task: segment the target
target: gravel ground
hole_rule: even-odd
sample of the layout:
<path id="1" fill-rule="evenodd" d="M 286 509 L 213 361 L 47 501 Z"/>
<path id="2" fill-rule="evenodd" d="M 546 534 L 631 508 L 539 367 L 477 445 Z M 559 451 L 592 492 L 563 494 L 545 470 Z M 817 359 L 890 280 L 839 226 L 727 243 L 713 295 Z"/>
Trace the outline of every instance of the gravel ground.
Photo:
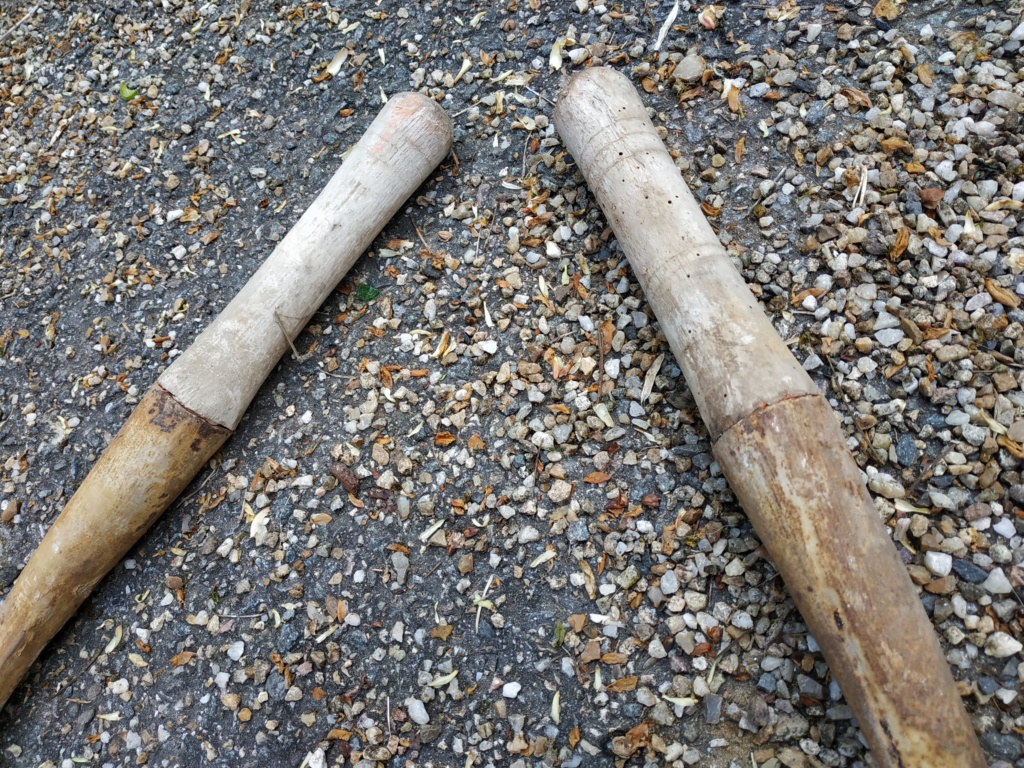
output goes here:
<path id="1" fill-rule="evenodd" d="M 691 396 L 616 242 L 551 126 L 552 101 L 571 72 L 601 63 L 619 68 L 636 82 L 685 177 L 778 329 L 830 399 L 942 643 L 990 762 L 1021 767 L 1024 597 L 1024 310 L 1021 3 L 739 4 L 681 10 L 654 51 L 671 5 L 527 0 L 439 3 L 122 2 L 103 9 L 47 0 L 0 43 L 0 595 L 151 381 L 224 306 L 312 200 L 388 95 L 415 88 L 436 98 L 455 120 L 455 151 L 388 227 L 298 340 L 304 359 L 281 362 L 231 441 L 58 635 L 0 715 L 0 765 L 132 765 L 587 766 L 872 766 L 840 691 L 719 471 Z M 0 35 L 31 9 L 3 7 Z"/>

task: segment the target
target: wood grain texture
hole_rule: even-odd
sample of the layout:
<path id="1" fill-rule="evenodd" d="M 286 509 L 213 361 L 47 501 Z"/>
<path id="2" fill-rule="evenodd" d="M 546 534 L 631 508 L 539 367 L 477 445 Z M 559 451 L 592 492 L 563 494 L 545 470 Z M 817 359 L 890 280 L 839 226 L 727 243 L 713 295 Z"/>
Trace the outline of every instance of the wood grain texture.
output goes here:
<path id="1" fill-rule="evenodd" d="M 452 130 L 449 118 L 435 102 L 418 93 L 405 93 L 391 98 L 328 184 L 240 292 L 158 381 L 182 403 L 212 422 L 234 429 L 264 380 L 312 316 L 383 227 L 451 149 Z"/>
<path id="2" fill-rule="evenodd" d="M 637 92 L 623 74 L 595 67 L 573 77 L 561 95 L 555 113 L 555 125 L 595 195 L 646 294 L 709 429 L 718 462 L 790 590 L 868 740 L 875 760 L 887 768 L 983 768 L 985 761 L 928 618 L 881 522 L 830 408 L 762 312 L 713 231 L 652 126 Z"/>
<path id="3" fill-rule="evenodd" d="M 150 389 L 53 525 L 0 606 L 0 708 L 36 657 L 94 588 L 186 486 L 234 430 L 260 386 L 296 336 L 389 219 L 448 153 L 452 140 L 451 120 L 435 102 L 419 94 L 400 94 L 388 102 L 322 192 L 270 256 L 227 307 Z"/>
<path id="4" fill-rule="evenodd" d="M 780 339 L 732 263 L 651 124 L 631 82 L 612 70 L 593 68 L 575 77 L 560 96 L 555 112 L 556 127 L 587 180 L 645 292 L 689 384 L 713 440 L 750 411 L 752 403 L 774 401 L 788 395 L 817 393 L 817 388 Z"/>
<path id="5" fill-rule="evenodd" d="M 714 455 L 780 573 L 850 705 L 878 763 L 887 766 L 946 768 L 981 768 L 985 765 L 972 726 L 959 699 L 955 683 L 912 582 L 889 539 L 831 410 L 820 395 L 787 399 L 757 410 L 723 434 L 714 447 Z"/>
<path id="6" fill-rule="evenodd" d="M 185 408 L 157 384 L 149 390 L 52 525 L 0 606 L 0 708 L 38 655 L 92 591 L 96 584 L 116 565 L 231 434 L 229 429 L 213 424 Z"/>

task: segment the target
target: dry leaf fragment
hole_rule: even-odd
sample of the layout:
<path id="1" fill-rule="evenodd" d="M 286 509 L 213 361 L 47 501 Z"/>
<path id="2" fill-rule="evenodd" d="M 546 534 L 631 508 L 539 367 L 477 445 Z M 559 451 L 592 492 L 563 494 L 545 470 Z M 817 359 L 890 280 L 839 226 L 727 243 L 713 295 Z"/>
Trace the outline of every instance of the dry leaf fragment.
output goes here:
<path id="1" fill-rule="evenodd" d="M 1005 198 L 1000 198 L 987 205 L 983 210 L 988 211 L 1011 210 L 1018 211 L 1024 209 L 1024 202 L 1003 197 Z"/>
<path id="2" fill-rule="evenodd" d="M 441 624 L 433 627 L 430 631 L 430 636 L 434 639 L 438 639 L 444 641 L 451 635 L 453 628 L 451 624 Z"/>
<path id="3" fill-rule="evenodd" d="M 439 689 L 445 687 L 455 679 L 458 675 L 458 670 L 453 670 L 451 673 L 435 677 L 428 685 L 431 687 Z"/>
<path id="4" fill-rule="evenodd" d="M 618 758 L 627 759 L 637 751 L 650 745 L 650 740 L 649 725 L 646 721 L 629 730 L 625 735 L 617 737 L 612 740 L 612 751 Z"/>
<path id="5" fill-rule="evenodd" d="M 1015 310 L 1020 304 L 1020 299 L 1016 294 L 1000 285 L 994 279 L 988 278 L 984 282 L 985 289 L 993 299 L 1002 305 Z"/>
<path id="6" fill-rule="evenodd" d="M 535 568 L 553 559 L 557 553 L 554 549 L 548 549 L 536 558 L 530 563 L 530 568 Z"/>
<path id="7" fill-rule="evenodd" d="M 599 471 L 595 471 L 590 473 L 583 478 L 583 482 L 593 484 L 598 484 L 606 482 L 611 479 L 611 476 L 606 473 Z"/>
<path id="8" fill-rule="evenodd" d="M 898 137 L 891 137 L 880 140 L 880 143 L 884 151 L 890 155 L 897 151 L 901 150 L 911 154 L 913 153 L 914 149 L 913 145 L 906 140 Z"/>
<path id="9" fill-rule="evenodd" d="M 1024 446 L 1004 435 L 1000 435 L 996 437 L 996 442 L 1010 453 L 1013 457 L 1020 459 L 1024 459 Z"/>
<path id="10" fill-rule="evenodd" d="M 934 74 L 932 66 L 926 63 L 922 63 L 918 65 L 916 70 L 918 78 L 922 85 L 929 88 L 934 85 Z"/>
<path id="11" fill-rule="evenodd" d="M 1007 428 L 1002 424 L 998 422 L 983 411 L 980 411 L 980 414 L 990 429 L 997 435 L 1007 435 Z"/>
<path id="12" fill-rule="evenodd" d="M 601 658 L 600 642 L 596 640 L 591 640 L 585 645 L 583 650 L 580 655 L 579 662 L 582 664 L 588 664 Z"/>
<path id="13" fill-rule="evenodd" d="M 587 561 L 580 559 L 578 564 L 584 576 L 584 585 L 589 598 L 593 600 L 597 598 L 596 580 L 592 569 Z"/>
<path id="14" fill-rule="evenodd" d="M 700 204 L 701 209 L 708 218 L 717 218 L 721 213 L 722 209 L 719 207 L 714 207 L 705 201 Z"/>
<path id="15" fill-rule="evenodd" d="M 110 653 L 116 649 L 120 644 L 123 637 L 123 629 L 122 625 L 118 625 L 115 630 L 114 635 L 104 648 L 104 653 Z"/>
<path id="16" fill-rule="evenodd" d="M 171 658 L 171 665 L 176 668 L 189 664 L 196 654 L 195 652 L 189 651 L 184 651 Z"/>
<path id="17" fill-rule="evenodd" d="M 737 164 L 741 163 L 746 151 L 745 148 L 745 135 L 740 137 L 736 144 L 734 154 L 735 161 Z"/>
<path id="18" fill-rule="evenodd" d="M 896 0 L 878 0 L 872 12 L 873 17 L 889 21 L 893 21 L 898 18 L 900 11 L 899 7 L 900 3 Z"/>
<path id="19" fill-rule="evenodd" d="M 913 505 L 904 499 L 896 499 L 893 504 L 898 511 L 908 513 L 930 514 L 931 510 Z"/>
<path id="20" fill-rule="evenodd" d="M 562 66 L 562 49 L 565 43 L 565 38 L 554 41 L 549 57 L 549 66 L 552 71 L 560 70 Z"/>
<path id="21" fill-rule="evenodd" d="M 628 661 L 628 657 L 624 654 L 616 652 L 608 652 L 603 654 L 600 658 L 601 663 L 610 665 L 615 664 L 624 664 Z"/>
<path id="22" fill-rule="evenodd" d="M 905 226 L 897 231 L 895 240 L 890 251 L 890 259 L 896 262 L 906 250 L 909 244 L 910 232 Z"/>
<path id="23" fill-rule="evenodd" d="M 865 92 L 851 87 L 843 87 L 841 92 L 851 103 L 870 109 L 872 105 L 870 98 Z"/>
<path id="24" fill-rule="evenodd" d="M 586 625 L 587 621 L 587 616 L 584 614 L 573 614 L 568 617 L 568 622 L 573 631 L 577 633 L 581 632 Z"/>
<path id="25" fill-rule="evenodd" d="M 638 676 L 627 676 L 618 679 L 608 684 L 604 690 L 614 693 L 621 693 L 635 690 L 638 680 Z"/>
<path id="26" fill-rule="evenodd" d="M 728 92 L 725 97 L 731 112 L 736 113 L 742 113 L 742 110 L 740 102 L 740 91 L 732 81 L 728 81 L 730 85 Z"/>
<path id="27" fill-rule="evenodd" d="M 434 442 L 436 446 L 445 447 L 450 445 L 456 441 L 456 437 L 449 432 L 440 432 L 435 435 Z"/>
<path id="28" fill-rule="evenodd" d="M 579 743 L 581 739 L 580 731 L 578 726 L 574 726 L 570 732 L 568 738 L 568 742 L 571 749 L 574 749 Z"/>

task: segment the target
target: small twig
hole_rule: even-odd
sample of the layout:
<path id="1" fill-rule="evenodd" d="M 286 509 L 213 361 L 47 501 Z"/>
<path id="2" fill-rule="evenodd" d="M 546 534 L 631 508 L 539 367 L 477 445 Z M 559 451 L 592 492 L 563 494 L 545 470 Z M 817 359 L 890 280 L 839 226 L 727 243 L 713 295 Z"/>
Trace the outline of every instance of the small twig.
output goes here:
<path id="1" fill-rule="evenodd" d="M 312 351 L 302 356 L 298 351 L 284 326 L 283 322 L 279 314 L 275 309 L 274 314 L 274 318 L 287 341 L 293 353 L 295 360 L 299 362 L 303 362 L 307 360 L 313 355 Z"/>
<path id="2" fill-rule="evenodd" d="M 41 5 L 41 0 L 18 21 L 4 33 L 0 37 L 0 43 L 10 35 L 38 10 Z"/>
<path id="3" fill-rule="evenodd" d="M 200 485 L 190 494 L 182 499 L 181 500 L 182 503 L 189 501 L 202 491 L 202 490 L 216 473 L 219 466 L 212 468 Z"/>
<path id="4" fill-rule="evenodd" d="M 89 670 L 103 652 L 105 648 L 101 647 L 91 658 L 87 665 L 69 679 L 64 685 L 59 687 L 47 700 L 51 700 L 74 685 L 74 684 L 82 674 Z"/>
<path id="5" fill-rule="evenodd" d="M 555 106 L 556 103 L 546 96 L 530 87 L 531 86 L 522 86 L 527 90 L 550 104 L 550 105 Z"/>

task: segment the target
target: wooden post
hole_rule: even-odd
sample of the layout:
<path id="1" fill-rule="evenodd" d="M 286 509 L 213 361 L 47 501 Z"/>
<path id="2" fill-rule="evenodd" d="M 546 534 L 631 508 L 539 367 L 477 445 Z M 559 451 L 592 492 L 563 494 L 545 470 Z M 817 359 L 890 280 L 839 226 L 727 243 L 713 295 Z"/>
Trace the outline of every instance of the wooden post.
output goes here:
<path id="1" fill-rule="evenodd" d="M 172 502 L 235 429 L 260 386 L 294 339 L 380 230 L 451 149 L 451 121 L 436 103 L 420 94 L 400 94 L 387 103 L 330 182 L 231 303 L 153 385 L 55 521 L 0 606 L 0 708 L 4 704 L 33 661 L 94 588 Z"/>
<path id="2" fill-rule="evenodd" d="M 730 260 L 651 124 L 640 98 L 627 78 L 611 69 L 593 68 L 574 77 L 560 96 L 555 112 L 555 125 L 595 195 L 650 302 L 708 427 L 718 462 L 782 576 L 851 707 L 879 765 L 896 768 L 984 768 L 986 763 L 935 635 L 906 570 L 895 552 L 829 405 L 774 330 Z"/>

